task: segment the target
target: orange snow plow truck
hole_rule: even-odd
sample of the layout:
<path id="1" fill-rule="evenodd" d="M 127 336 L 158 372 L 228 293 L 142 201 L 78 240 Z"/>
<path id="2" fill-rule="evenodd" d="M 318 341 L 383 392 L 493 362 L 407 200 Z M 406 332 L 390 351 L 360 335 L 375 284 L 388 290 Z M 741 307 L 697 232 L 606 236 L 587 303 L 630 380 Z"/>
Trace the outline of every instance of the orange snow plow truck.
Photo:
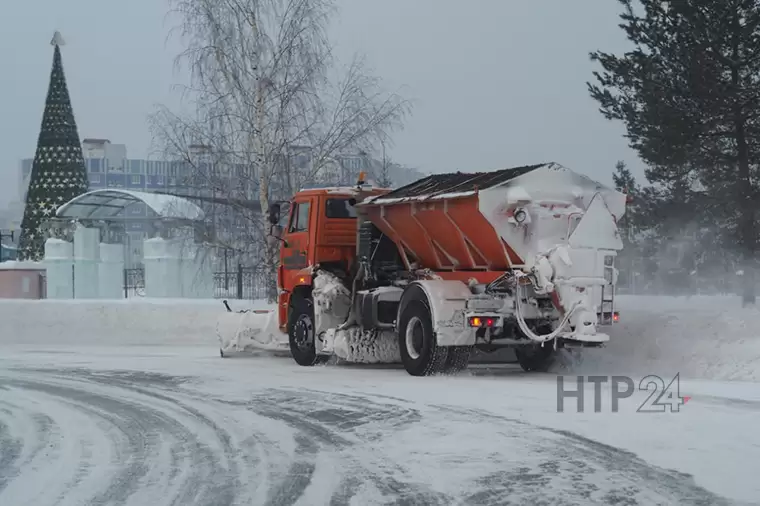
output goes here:
<path id="1" fill-rule="evenodd" d="M 287 333 L 292 358 L 301 366 L 312 366 L 334 355 L 352 361 L 400 361 L 409 374 L 419 376 L 460 371 L 467 367 L 474 348 L 488 352 L 510 347 L 525 371 L 547 371 L 559 348 L 603 346 L 610 338 L 601 330 L 619 319 L 614 307 L 615 255 L 623 246 L 616 224 L 625 211 L 626 196 L 555 163 L 549 163 L 481 173 L 435 174 L 395 190 L 375 188 L 361 179 L 355 187 L 302 190 L 286 206 L 274 204 L 269 208 L 270 239 L 280 243 L 278 314 L 280 330 Z"/>

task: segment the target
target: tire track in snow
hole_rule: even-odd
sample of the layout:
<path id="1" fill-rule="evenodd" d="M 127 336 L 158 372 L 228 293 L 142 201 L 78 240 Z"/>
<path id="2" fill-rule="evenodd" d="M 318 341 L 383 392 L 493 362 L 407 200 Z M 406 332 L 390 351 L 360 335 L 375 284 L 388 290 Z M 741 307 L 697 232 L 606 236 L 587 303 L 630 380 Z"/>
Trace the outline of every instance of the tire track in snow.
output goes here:
<path id="1" fill-rule="evenodd" d="M 50 417 L 36 412 L 30 412 L 19 405 L 12 403 L 10 399 L 9 389 L 0 383 L 0 492 L 6 487 L 14 473 L 22 465 L 31 462 L 41 453 L 47 450 L 52 446 L 51 441 L 54 423 Z"/>
<path id="2" fill-rule="evenodd" d="M 754 400 L 739 399 L 727 397 L 707 395 L 699 395 L 697 399 L 699 402 L 703 402 L 733 408 L 756 411 L 760 410 L 760 401 Z"/>
<path id="3" fill-rule="evenodd" d="M 191 407 L 166 394 L 156 390 L 157 385 L 177 386 L 190 379 L 155 374 L 128 372 L 111 372 L 106 375 L 93 374 L 85 370 L 79 370 L 77 376 L 86 377 L 93 381 L 104 380 L 110 385 L 135 392 L 187 413 L 204 426 L 212 430 L 221 445 L 227 466 L 227 475 L 223 477 L 224 483 L 217 483 L 218 480 L 211 479 L 215 488 L 208 494 L 215 497 L 219 504 L 229 504 L 233 501 L 235 489 L 241 485 L 237 480 L 239 467 L 234 457 L 237 451 L 233 446 L 229 435 L 217 424 L 198 410 Z M 188 446 L 183 452 L 193 456 L 192 467 L 198 474 L 189 478 L 181 494 L 173 503 L 180 505 L 186 504 L 198 496 L 200 483 L 216 471 L 212 469 L 216 457 L 207 445 L 194 434 L 189 434 L 185 426 L 177 423 L 177 419 L 169 416 L 160 416 L 152 425 L 157 426 L 164 423 L 169 433 L 175 435 L 184 434 L 181 438 Z M 177 464 L 180 459 L 179 453 L 174 448 L 171 453 L 172 463 L 170 470 L 172 479 L 177 476 L 181 467 Z M 132 419 L 139 419 L 142 423 L 154 415 L 151 411 L 147 418 L 138 414 Z M 198 468 L 206 468 L 204 475 L 199 474 Z M 125 476 L 133 474 L 126 471 Z"/>
<path id="4" fill-rule="evenodd" d="M 310 500 L 316 488 L 333 505 L 345 505 L 354 498 L 368 497 L 367 504 L 379 495 L 395 498 L 395 504 L 433 505 L 450 503 L 437 494 L 411 481 L 384 476 L 371 467 L 362 468 L 362 459 L 353 459 L 351 472 L 332 488 L 323 488 L 319 478 L 334 472 L 334 467 L 325 464 L 336 457 L 345 463 L 351 446 L 362 443 L 351 433 L 363 427 L 362 435 L 369 440 L 381 440 L 388 432 L 419 421 L 418 411 L 377 404 L 359 397 L 331 396 L 326 399 L 319 393 L 272 392 L 254 395 L 250 402 L 237 403 L 215 399 L 194 390 L 188 379 L 147 373 L 114 371 L 94 372 L 84 369 L 24 369 L 5 377 L 0 373 L 0 384 L 16 402 L 5 409 L 12 416 L 47 416 L 52 422 L 55 450 L 44 457 L 54 463 L 39 460 L 16 465 L 5 474 L 11 477 L 11 488 L 0 489 L 0 505 L 9 497 L 13 503 L 28 500 L 40 505 L 53 504 L 202 505 L 255 504 L 286 506 Z M 45 438 L 40 430 L 33 435 L 14 439 L 24 452 Z M 48 482 L 45 492 L 26 484 Z M 72 424 L 87 424 L 86 430 L 77 431 Z M 60 439 L 70 440 L 69 448 L 61 448 Z M 288 440 L 294 444 L 293 452 L 287 452 Z M 381 466 L 393 468 L 393 462 L 381 462 Z M 237 429 L 235 438 L 229 426 Z M 27 402 L 19 407 L 21 398 Z"/>
<path id="5" fill-rule="evenodd" d="M 702 506 L 726 506 L 740 504 L 715 494 L 697 485 L 691 475 L 648 464 L 631 452 L 592 440 L 572 432 L 533 425 L 523 421 L 499 416 L 483 411 L 444 406 L 439 406 L 440 410 L 451 416 L 477 417 L 480 421 L 489 420 L 508 430 L 511 437 L 518 437 L 526 442 L 525 452 L 535 455 L 534 461 L 493 472 L 478 480 L 484 489 L 468 496 L 466 502 L 483 506 L 540 504 L 545 500 L 547 491 L 558 490 L 558 495 L 552 504 L 567 505 L 600 504 L 631 506 L 668 505 L 672 504 Z"/>
<path id="6" fill-rule="evenodd" d="M 550 429 L 480 411 L 444 406 L 410 407 L 409 401 L 370 395 L 346 395 L 303 390 L 296 391 L 276 390 L 253 397 L 249 407 L 258 413 L 284 422 L 324 448 L 336 452 L 345 476 L 333 493 L 331 506 L 372 501 L 356 493 L 370 487 L 385 500 L 405 505 L 466 504 L 482 506 L 538 504 L 550 504 L 581 506 L 589 504 L 632 506 L 667 505 L 723 506 L 738 504 L 699 487 L 689 475 L 653 466 L 627 451 L 591 440 L 568 431 Z M 435 490 L 421 476 L 447 475 L 447 483 Z M 385 446 L 399 445 L 405 450 L 401 454 L 383 455 Z M 293 504 L 298 497 L 289 496 L 285 504 Z M 461 476 L 451 470 L 463 469 Z"/>
<path id="7" fill-rule="evenodd" d="M 20 457 L 23 446 L 22 441 L 18 438 L 13 436 L 8 425 L 0 417 L 0 492 L 4 489 L 8 482 L 12 472 L 16 467 L 16 462 Z M 9 418 L 12 414 L 9 409 L 4 408 L 0 410 L 0 416 L 4 418 Z"/>
<path id="8" fill-rule="evenodd" d="M 330 504 L 334 506 L 377 500 L 379 495 L 398 505 L 421 506 L 447 505 L 454 503 L 454 498 L 433 490 L 429 486 L 417 481 L 394 461 L 370 455 L 360 447 L 367 443 L 382 443 L 396 432 L 421 422 L 422 416 L 418 410 L 403 406 L 377 403 L 366 397 L 308 391 L 271 390 L 265 394 L 255 395 L 248 407 L 256 413 L 287 424 L 308 442 L 306 454 L 312 459 L 321 451 L 332 453 L 340 469 L 347 471 L 331 495 Z M 292 505 L 307 492 L 306 482 L 294 487 L 288 486 L 274 491 L 267 504 L 273 505 Z M 304 463 L 296 462 L 288 475 L 299 476 Z M 314 476 L 314 467 L 308 467 L 309 476 Z"/>
<path id="9" fill-rule="evenodd" d="M 161 390 L 171 386 L 156 375 L 129 374 L 97 375 L 83 371 L 27 370 L 25 374 L 15 374 L 11 377 L 0 377 L 0 386 L 5 390 L 2 398 L 3 448 L 15 448 L 3 462 L 0 475 L 8 477 L 0 486 L 0 504 L 14 504 L 29 500 L 37 504 L 156 504 L 193 504 L 223 505 L 253 499 L 242 492 L 240 478 L 249 475 L 240 466 L 255 467 L 259 464 L 251 441 L 232 441 L 229 435 L 200 411 L 184 405 Z M 10 423 L 40 415 L 49 417 L 59 435 L 52 443 L 52 449 L 44 458 L 20 460 L 19 454 L 30 453 L 34 437 L 8 428 Z M 76 425 L 84 422 L 88 427 L 86 436 Z M 67 439 L 76 443 L 64 449 L 63 441 Z M 47 483 L 43 491 L 38 483 Z M 36 438 L 44 439 L 42 434 L 38 432 Z M 247 451 L 241 459 L 240 451 Z"/>
<path id="10" fill-rule="evenodd" d="M 300 389 L 257 391 L 244 401 L 230 401 L 189 379 L 150 373 L 73 369 L 18 369 L 6 375 L 0 370 L 0 504 L 120 504 L 140 506 L 261 504 L 266 506 L 375 504 L 422 505 L 474 504 L 479 506 L 516 504 L 617 505 L 683 504 L 724 506 L 731 502 L 699 488 L 688 475 L 653 467 L 628 452 L 565 431 L 549 429 L 482 411 L 412 403 L 406 400 L 370 394 L 349 395 Z"/>

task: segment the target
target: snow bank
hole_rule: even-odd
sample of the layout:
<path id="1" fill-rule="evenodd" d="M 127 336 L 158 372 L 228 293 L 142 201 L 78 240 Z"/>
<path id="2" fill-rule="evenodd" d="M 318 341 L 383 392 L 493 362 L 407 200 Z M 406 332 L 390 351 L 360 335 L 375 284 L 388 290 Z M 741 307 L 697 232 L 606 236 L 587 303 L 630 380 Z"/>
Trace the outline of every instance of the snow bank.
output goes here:
<path id="1" fill-rule="evenodd" d="M 760 306 L 742 309 L 739 297 L 662 297 L 618 296 L 617 305 L 621 312 L 620 322 L 612 329 L 610 342 L 604 349 L 583 351 L 580 365 L 574 366 L 574 372 L 586 374 L 628 374 L 635 375 L 658 374 L 671 377 L 678 372 L 683 377 L 702 379 L 760 381 Z"/>
<path id="2" fill-rule="evenodd" d="M 216 327 L 220 314 L 228 314 L 221 300 L 177 299 L 134 299 L 108 301 L 90 300 L 30 300 L 8 299 L 0 300 L 0 344 L 89 345 L 209 345 L 213 351 L 218 346 Z M 266 303 L 235 300 L 230 300 L 230 305 L 235 310 L 246 308 L 264 308 Z"/>
<path id="3" fill-rule="evenodd" d="M 648 374 L 658 374 L 671 377 L 678 372 L 683 378 L 703 379 L 760 381 L 760 304 L 755 308 L 742 308 L 737 297 L 695 297 L 689 298 L 620 296 L 617 300 L 622 319 L 613 329 L 610 343 L 604 348 L 583 350 L 580 363 L 572 365 L 572 372 L 580 374 L 627 374 L 638 377 Z M 238 349 L 285 349 L 286 336 L 277 332 L 276 313 L 228 313 L 220 300 L 134 298 L 114 301 L 80 300 L 0 300 L 0 344 L 65 345 L 208 345 L 211 353 L 216 353 L 220 343 L 220 333 L 228 336 L 224 344 L 229 344 L 236 337 Z M 335 341 L 336 355 L 344 361 L 360 363 L 386 363 L 399 361 L 395 336 L 384 332 L 377 339 L 351 328 L 338 334 Z M 274 309 L 262 302 L 230 300 L 231 309 Z"/>
<path id="4" fill-rule="evenodd" d="M 0 263 L 0 270 L 46 270 L 46 266 L 43 262 L 25 261 L 5 261 Z"/>

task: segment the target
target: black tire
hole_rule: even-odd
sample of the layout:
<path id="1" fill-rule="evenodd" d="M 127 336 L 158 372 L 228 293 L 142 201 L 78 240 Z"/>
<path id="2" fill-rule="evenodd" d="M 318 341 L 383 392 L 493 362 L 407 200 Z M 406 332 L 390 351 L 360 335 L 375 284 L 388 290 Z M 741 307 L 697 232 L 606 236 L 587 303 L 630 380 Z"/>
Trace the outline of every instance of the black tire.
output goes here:
<path id="1" fill-rule="evenodd" d="M 447 348 L 438 346 L 433 332 L 430 312 L 426 305 L 418 300 L 413 300 L 406 305 L 399 319 L 399 329 L 398 336 L 401 359 L 405 369 L 411 376 L 428 376 L 441 372 L 446 362 L 447 354 Z M 411 334 L 408 345 L 407 341 L 407 333 Z"/>
<path id="2" fill-rule="evenodd" d="M 457 374 L 467 369 L 473 349 L 473 346 L 456 346 L 454 347 L 449 347 L 447 351 L 447 358 L 442 371 L 447 374 Z"/>
<path id="3" fill-rule="evenodd" d="M 554 350 L 553 343 L 549 342 L 542 346 L 538 345 L 519 347 L 515 349 L 515 354 L 519 364 L 524 371 L 529 372 L 547 372 L 556 364 L 557 351 Z"/>
<path id="4" fill-rule="evenodd" d="M 292 309 L 289 317 L 288 324 L 289 345 L 292 356 L 296 363 L 302 366 L 312 366 L 318 363 L 322 363 L 326 361 L 328 357 L 317 356 L 315 346 L 315 324 L 313 301 L 309 298 L 298 298 L 292 302 Z"/>

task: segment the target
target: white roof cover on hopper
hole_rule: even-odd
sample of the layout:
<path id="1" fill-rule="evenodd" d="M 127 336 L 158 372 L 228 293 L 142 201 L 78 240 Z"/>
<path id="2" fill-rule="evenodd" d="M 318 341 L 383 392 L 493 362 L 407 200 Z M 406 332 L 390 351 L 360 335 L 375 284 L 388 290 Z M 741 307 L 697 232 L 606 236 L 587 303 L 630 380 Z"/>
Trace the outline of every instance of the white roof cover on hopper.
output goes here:
<path id="1" fill-rule="evenodd" d="M 144 203 L 161 218 L 193 220 L 201 220 L 205 217 L 203 211 L 195 204 L 186 199 L 176 196 L 119 189 L 100 189 L 91 191 L 76 197 L 60 207 L 55 214 L 59 217 L 70 218 L 105 219 L 114 218 L 124 209 L 133 204 L 140 202 Z"/>

